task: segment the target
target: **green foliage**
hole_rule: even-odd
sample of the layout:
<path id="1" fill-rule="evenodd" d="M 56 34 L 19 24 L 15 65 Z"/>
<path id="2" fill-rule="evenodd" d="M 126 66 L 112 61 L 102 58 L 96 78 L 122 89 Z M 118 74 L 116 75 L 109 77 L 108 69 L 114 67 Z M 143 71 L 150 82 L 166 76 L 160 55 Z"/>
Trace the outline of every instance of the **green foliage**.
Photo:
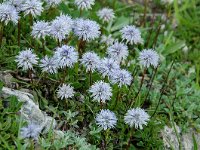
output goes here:
<path id="1" fill-rule="evenodd" d="M 42 58 L 42 43 L 40 39 L 34 40 L 30 35 L 30 27 L 28 18 L 24 17 L 22 21 L 21 45 L 17 47 L 17 33 L 13 24 L 9 23 L 4 30 L 4 36 L 0 50 L 0 68 L 3 70 L 13 70 L 16 81 L 19 85 L 19 88 L 26 88 L 31 89 L 35 100 L 39 107 L 49 115 L 54 117 L 58 124 L 56 128 L 64 132 L 57 135 L 52 131 L 44 135 L 40 135 L 37 147 L 43 150 L 75 149 L 89 150 L 102 149 L 126 149 L 128 144 L 130 144 L 129 149 L 133 150 L 142 149 L 164 149 L 160 133 L 163 126 L 176 123 L 181 127 L 182 131 L 186 132 L 191 127 L 199 131 L 200 127 L 200 89 L 199 85 L 200 79 L 200 57 L 199 53 L 200 45 L 199 41 L 200 27 L 200 15 L 199 2 L 196 0 L 185 0 L 181 5 L 175 0 L 173 5 L 165 6 L 161 5 L 159 0 L 155 0 L 156 6 L 155 10 L 148 8 L 147 12 L 149 16 L 145 18 L 145 25 L 142 24 L 144 13 L 144 6 L 139 4 L 131 5 L 126 5 L 116 0 L 104 0 L 102 1 L 97 1 L 92 10 L 87 11 L 83 11 L 82 18 L 89 18 L 98 22 L 101 26 L 101 30 L 102 34 L 107 35 L 112 34 L 113 38 L 121 40 L 119 29 L 128 24 L 133 24 L 140 27 L 144 41 L 144 45 L 128 45 L 130 55 L 127 60 L 121 64 L 122 68 L 130 71 L 134 77 L 133 84 L 129 87 L 124 86 L 120 88 L 116 85 L 112 85 L 113 93 L 112 99 L 102 108 L 110 109 L 116 113 L 118 120 L 116 128 L 105 131 L 96 125 L 95 121 L 95 117 L 101 108 L 99 103 L 93 102 L 88 91 L 90 87 L 90 76 L 80 64 L 76 64 L 73 68 L 68 68 L 62 71 L 61 70 L 55 75 L 50 75 L 46 73 L 41 73 L 41 69 L 37 66 L 34 66 L 34 78 L 33 82 L 28 81 L 29 76 L 27 72 L 16 69 L 15 56 L 22 50 L 27 47 L 32 47 L 40 58 Z M 0 101 L 0 149 L 21 149 L 19 150 L 31 149 L 31 140 L 23 140 L 19 138 L 20 129 L 23 123 L 20 117 L 19 111 L 22 103 L 19 103 L 15 97 L 11 97 Z M 124 124 L 124 115 L 129 108 L 141 107 L 145 109 L 152 117 L 143 130 L 138 130 L 131 128 Z M 141 91 L 139 91 L 143 70 L 138 63 L 138 55 L 141 50 L 147 48 L 155 48 L 160 55 L 161 61 L 157 70 L 152 68 L 147 69 Z M 73 0 L 68 2 L 59 4 L 58 8 L 51 8 L 43 12 L 41 16 L 34 20 L 42 20 L 51 21 L 62 12 L 76 18 L 80 15 L 80 11 L 74 8 Z M 59 86 L 62 82 L 71 84 L 74 88 L 76 93 L 73 99 L 62 100 L 58 99 L 56 93 Z M 108 23 L 102 23 L 97 16 L 96 13 L 99 9 L 106 6 L 114 9 L 116 17 L 115 20 Z M 102 57 L 106 56 L 107 45 L 100 43 L 100 39 L 90 42 L 85 45 L 85 51 L 93 51 L 97 53 Z M 52 55 L 54 50 L 57 45 L 57 41 L 47 37 L 45 49 L 48 55 Z M 68 44 L 78 48 L 78 38 L 70 34 L 71 39 L 67 39 Z M 107 77 L 104 79 L 96 72 L 91 75 L 92 83 L 99 80 L 109 81 Z M 167 22 L 162 20 L 160 15 L 153 18 L 154 13 L 168 14 Z M 198 149 L 197 141 L 193 135 L 194 148 Z M 185 47 L 189 48 L 188 55 L 182 51 Z M 173 27 L 174 20 L 177 21 L 178 28 Z M 173 62 L 175 62 L 171 70 L 169 64 Z M 165 25 L 165 29 L 160 29 L 161 25 Z M 0 82 L 0 91 L 4 84 Z M 138 91 L 139 93 L 135 99 Z"/>
<path id="2" fill-rule="evenodd" d="M 41 138 L 39 143 L 41 144 L 41 147 L 39 148 L 47 150 L 51 149 L 51 150 L 55 149 L 57 150 L 62 149 L 68 147 L 68 148 L 84 150 L 97 150 L 96 146 L 92 145 L 88 143 L 87 144 L 86 138 L 78 136 L 78 135 L 70 131 L 65 132 L 67 133 L 63 133 L 62 137 L 57 138 L 55 137 L 54 139 L 50 138 Z M 53 143 L 52 141 L 53 139 Z"/>
<path id="3" fill-rule="evenodd" d="M 19 111 L 21 107 L 22 103 L 19 103 L 16 97 L 10 97 L 10 98 L 2 100 L 1 98 L 0 101 L 0 114 L 1 112 L 0 119 L 0 149 L 4 149 L 13 150 L 19 145 L 20 139 L 18 139 L 19 131 L 20 127 L 22 124 L 22 120 L 21 120 Z"/>

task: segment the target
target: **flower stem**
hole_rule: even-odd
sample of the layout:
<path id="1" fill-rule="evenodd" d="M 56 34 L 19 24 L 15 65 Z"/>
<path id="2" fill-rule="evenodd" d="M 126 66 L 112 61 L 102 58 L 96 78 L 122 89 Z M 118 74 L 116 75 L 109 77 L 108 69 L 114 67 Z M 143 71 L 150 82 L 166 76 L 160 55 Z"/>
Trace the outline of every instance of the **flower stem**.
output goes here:
<path id="1" fill-rule="evenodd" d="M 20 38 L 21 32 L 21 20 L 19 18 L 18 23 L 18 45 L 20 48 L 20 44 L 21 36 Z"/>
<path id="2" fill-rule="evenodd" d="M 161 101 L 162 97 L 164 93 L 164 90 L 168 81 L 169 75 L 172 69 L 174 62 L 175 61 L 173 61 L 167 74 L 167 76 L 165 80 L 163 85 L 162 86 L 161 90 L 160 91 L 161 93 L 159 98 L 158 103 L 152 115 L 151 114 L 151 118 L 155 115 L 157 111 Z"/>
<path id="3" fill-rule="evenodd" d="M 151 30 L 149 32 L 145 45 L 146 48 L 147 46 L 148 48 L 149 44 L 153 31 L 153 26 L 155 22 L 156 18 L 155 20 L 155 13 L 153 13 L 153 15 L 150 26 L 151 28 Z"/>
<path id="4" fill-rule="evenodd" d="M 100 102 L 100 108 L 103 109 L 103 103 L 101 99 Z"/>
<path id="5" fill-rule="evenodd" d="M 141 26 L 144 26 L 145 28 L 146 24 L 146 16 L 147 10 L 148 0 L 144 0 L 144 6 L 145 4 L 144 9 L 143 19 L 141 23 Z"/>
<path id="6" fill-rule="evenodd" d="M 130 130 L 130 135 L 126 149 L 127 150 L 128 150 L 130 146 L 133 133 L 134 130 L 133 129 L 131 130 L 130 128 L 131 132 Z"/>
<path id="7" fill-rule="evenodd" d="M 84 44 L 84 42 L 82 38 L 81 40 L 79 40 L 78 44 L 78 48 L 79 58 L 80 58 L 83 52 Z"/>
<path id="8" fill-rule="evenodd" d="M 32 85 L 33 83 L 32 70 L 30 69 L 28 71 L 29 77 L 31 80 Z"/>
<path id="9" fill-rule="evenodd" d="M 151 90 L 154 79 L 157 72 L 158 67 L 157 66 L 154 70 L 154 72 L 150 81 L 150 85 L 147 93 L 145 97 L 145 102 L 147 100 L 150 93 L 150 89 Z"/>
<path id="10" fill-rule="evenodd" d="M 45 56 L 46 55 L 45 44 L 45 39 L 42 38 L 41 40 L 42 42 L 42 47 L 43 55 Z"/>
<path id="11" fill-rule="evenodd" d="M 80 10 L 79 17 L 83 16 L 82 15 L 82 11 L 83 12 L 81 8 Z"/>
<path id="12" fill-rule="evenodd" d="M 160 33 L 161 25 L 162 21 L 161 18 L 159 24 L 157 28 L 156 35 L 153 42 L 153 47 L 154 49 L 156 45 L 158 40 L 158 37 Z"/>
<path id="13" fill-rule="evenodd" d="M 33 26 L 33 18 L 32 14 L 29 14 L 29 20 L 30 26 Z"/>
<path id="14" fill-rule="evenodd" d="M 136 99 L 139 95 L 141 91 L 144 81 L 144 79 L 146 72 L 146 67 L 143 72 L 142 79 L 141 80 L 139 89 L 133 100 L 131 101 L 130 108 L 131 108 L 134 102 L 135 99 L 136 101 Z"/>
<path id="15" fill-rule="evenodd" d="M 121 97 L 120 94 L 121 96 L 120 89 L 118 89 L 116 102 L 115 104 L 115 108 L 116 108 L 118 103 L 119 103 Z"/>
<path id="16" fill-rule="evenodd" d="M 92 85 L 92 73 L 90 69 L 89 74 L 89 83 L 91 87 Z"/>
<path id="17" fill-rule="evenodd" d="M 30 150 L 34 150 L 35 148 L 34 144 L 34 140 L 32 139 L 30 139 Z"/>
<path id="18" fill-rule="evenodd" d="M 2 44 L 3 36 L 4 24 L 5 23 L 0 23 L 0 47 Z"/>
<path id="19" fill-rule="evenodd" d="M 107 146 L 107 144 L 109 133 L 109 129 L 108 129 L 104 132 L 105 138 L 105 142 L 104 140 L 105 146 L 105 150 Z"/>

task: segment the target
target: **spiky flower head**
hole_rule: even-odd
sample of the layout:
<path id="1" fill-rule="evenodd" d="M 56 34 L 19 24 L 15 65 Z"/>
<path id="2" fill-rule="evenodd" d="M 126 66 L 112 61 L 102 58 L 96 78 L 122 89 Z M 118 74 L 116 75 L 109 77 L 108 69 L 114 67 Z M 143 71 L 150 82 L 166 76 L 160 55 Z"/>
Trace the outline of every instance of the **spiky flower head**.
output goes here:
<path id="1" fill-rule="evenodd" d="M 88 41 L 93 40 L 99 37 L 100 35 L 100 26 L 94 21 L 87 19 L 86 20 L 82 19 L 78 19 L 75 21 L 74 28 L 74 34 L 80 38 L 78 39 L 81 39 L 85 41 Z"/>
<path id="2" fill-rule="evenodd" d="M 16 56 L 16 60 L 15 60 L 17 63 L 18 67 L 22 67 L 23 70 L 33 69 L 33 65 L 36 65 L 38 62 L 38 57 L 34 54 L 32 49 L 29 49 L 22 51 Z"/>
<path id="3" fill-rule="evenodd" d="M 87 53 L 83 54 L 82 59 L 80 60 L 82 65 L 86 67 L 86 71 L 88 72 L 89 71 L 94 72 L 97 68 L 99 64 L 100 59 L 98 55 L 96 53 L 92 52 L 85 52 Z"/>
<path id="4" fill-rule="evenodd" d="M 115 127 L 117 123 L 117 118 L 114 112 L 111 111 L 106 109 L 107 110 L 101 110 L 99 114 L 96 115 L 96 124 L 101 127 L 105 130 L 110 129 Z"/>
<path id="5" fill-rule="evenodd" d="M 113 75 L 111 77 L 111 82 L 114 84 L 118 84 L 119 88 L 120 87 L 123 85 L 130 85 L 132 80 L 132 78 L 131 73 L 124 69 L 121 70 L 120 68 L 118 71 L 117 69 L 115 73 L 113 73 Z"/>
<path id="6" fill-rule="evenodd" d="M 103 77 L 109 76 L 108 77 L 112 76 L 112 75 L 116 70 L 120 69 L 120 68 L 119 64 L 113 59 L 111 58 L 105 58 L 101 60 L 100 61 L 98 68 L 99 73 L 101 73 Z"/>
<path id="7" fill-rule="evenodd" d="M 115 39 L 111 37 L 113 36 L 111 35 L 107 35 L 109 36 L 103 35 L 101 37 L 101 41 L 99 42 L 104 43 L 108 46 L 112 45 L 114 43 Z"/>
<path id="8" fill-rule="evenodd" d="M 50 31 L 50 27 L 48 22 L 42 21 L 37 21 L 39 22 L 35 22 L 33 25 L 31 35 L 35 38 L 41 39 L 39 38 L 45 39 L 46 36 L 49 35 Z"/>
<path id="9" fill-rule="evenodd" d="M 129 125 L 130 127 L 134 127 L 133 126 L 137 129 L 140 128 L 138 129 L 143 129 L 143 125 L 147 125 L 147 123 L 149 120 L 150 116 L 146 113 L 144 109 L 138 108 L 134 108 L 130 110 L 129 109 L 124 118 L 125 123 Z"/>
<path id="10" fill-rule="evenodd" d="M 21 128 L 20 133 L 23 139 L 24 138 L 31 138 L 37 140 L 39 136 L 39 134 L 40 134 L 42 129 L 41 128 L 40 126 L 34 123 L 29 123 L 28 126 L 24 127 Z"/>
<path id="11" fill-rule="evenodd" d="M 25 16 L 31 14 L 33 17 L 40 16 L 43 10 L 42 3 L 40 0 L 27 0 L 23 3 L 22 8 L 23 11 Z"/>
<path id="12" fill-rule="evenodd" d="M 85 9 L 86 10 L 91 9 L 92 5 L 94 5 L 95 4 L 95 0 L 75 0 L 75 2 L 74 2 L 77 7 L 82 10 Z"/>
<path id="13" fill-rule="evenodd" d="M 7 3 L 8 4 L 9 4 L 15 7 L 18 12 L 21 12 L 22 10 L 22 6 L 25 0 L 8 0 Z"/>
<path id="14" fill-rule="evenodd" d="M 158 66 L 159 60 L 159 56 L 157 52 L 152 49 L 144 49 L 144 50 L 140 52 L 139 57 L 139 61 L 141 65 L 147 68 L 151 65 L 155 68 Z"/>
<path id="15" fill-rule="evenodd" d="M 60 41 L 61 41 L 67 37 L 65 36 L 68 36 L 72 30 L 73 21 L 71 17 L 67 15 L 63 15 L 61 14 L 60 16 L 56 17 L 56 19 L 52 21 L 51 26 L 50 34 L 51 34 L 53 38 L 58 39 Z"/>
<path id="16" fill-rule="evenodd" d="M 58 5 L 63 1 L 61 0 L 45 0 L 48 6 L 54 7 Z"/>
<path id="17" fill-rule="evenodd" d="M 45 56 L 42 60 L 41 58 L 40 65 L 41 69 L 42 67 L 42 72 L 46 72 L 52 74 L 53 74 L 57 73 L 58 69 L 58 61 L 55 57 L 51 57 Z"/>
<path id="18" fill-rule="evenodd" d="M 74 95 L 75 94 L 74 89 L 73 87 L 69 85 L 63 84 L 64 85 L 60 86 L 57 92 L 57 97 L 63 100 L 63 99 L 72 98 Z"/>
<path id="19" fill-rule="evenodd" d="M 100 10 L 99 10 L 97 14 L 100 19 L 104 21 L 102 22 L 107 22 L 112 21 L 115 17 L 113 10 L 113 9 L 108 8 L 104 8 Z"/>
<path id="20" fill-rule="evenodd" d="M 128 25 L 128 26 L 123 27 L 121 31 L 122 35 L 122 39 L 127 41 L 127 43 L 134 44 L 141 44 L 143 43 L 143 39 L 142 39 L 140 30 L 133 25 L 132 26 Z"/>
<path id="21" fill-rule="evenodd" d="M 59 60 L 59 67 L 62 68 L 67 67 L 72 68 L 74 64 L 78 62 L 78 53 L 75 49 L 75 48 L 71 46 L 63 45 L 62 47 L 58 47 L 55 53 L 55 57 Z"/>
<path id="22" fill-rule="evenodd" d="M 108 56 L 120 63 L 121 61 L 126 59 L 129 53 L 128 51 L 128 47 L 124 44 L 120 42 L 115 42 L 114 44 L 109 47 L 108 48 L 107 50 Z"/>
<path id="23" fill-rule="evenodd" d="M 105 100 L 110 100 L 112 95 L 112 90 L 109 84 L 102 81 L 98 81 L 94 83 L 89 90 L 90 94 L 91 92 L 91 97 L 92 97 L 94 101 L 96 101 L 104 103 L 107 101 Z"/>
<path id="24" fill-rule="evenodd" d="M 12 22 L 15 24 L 17 23 L 19 18 L 18 13 L 15 7 L 11 5 L 5 3 L 1 3 L 3 4 L 0 4 L 0 21 L 5 23 L 5 25 L 9 24 L 7 23 L 11 21 Z"/>

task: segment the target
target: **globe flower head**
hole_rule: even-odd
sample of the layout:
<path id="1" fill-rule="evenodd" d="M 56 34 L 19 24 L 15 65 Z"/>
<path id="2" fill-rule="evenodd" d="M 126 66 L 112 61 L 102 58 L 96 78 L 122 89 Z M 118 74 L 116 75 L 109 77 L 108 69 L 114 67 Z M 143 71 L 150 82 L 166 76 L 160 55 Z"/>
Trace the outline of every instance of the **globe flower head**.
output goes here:
<path id="1" fill-rule="evenodd" d="M 21 12 L 22 10 L 22 6 L 24 2 L 24 0 L 11 0 L 7 1 L 7 4 L 14 6 L 18 12 Z"/>
<path id="2" fill-rule="evenodd" d="M 108 48 L 107 50 L 108 56 L 120 63 L 121 61 L 126 59 L 129 53 L 128 51 L 128 47 L 124 44 L 119 42 L 115 42 L 114 44 L 109 47 Z"/>
<path id="3" fill-rule="evenodd" d="M 92 5 L 96 4 L 95 3 L 95 0 L 75 0 L 74 4 L 75 2 L 75 4 L 78 8 L 79 9 L 83 10 L 84 8 L 86 10 L 91 9 Z"/>
<path id="4" fill-rule="evenodd" d="M 99 10 L 97 14 L 100 19 L 104 21 L 102 22 L 107 22 L 112 21 L 115 17 L 113 10 L 114 9 L 104 8 L 100 10 Z"/>
<path id="5" fill-rule="evenodd" d="M 107 35 L 109 36 L 103 35 L 101 37 L 101 41 L 99 42 L 104 43 L 108 46 L 113 45 L 114 41 L 115 41 L 112 37 L 112 35 Z"/>
<path id="6" fill-rule="evenodd" d="M 56 17 L 56 19 L 52 21 L 51 25 L 50 34 L 51 34 L 53 38 L 58 39 L 60 41 L 61 41 L 67 37 L 65 36 L 68 36 L 72 30 L 73 21 L 71 17 L 67 15 L 63 15 L 61 14 L 60 16 Z"/>
<path id="7" fill-rule="evenodd" d="M 43 10 L 42 3 L 42 2 L 38 0 L 27 0 L 23 3 L 22 7 L 22 11 L 23 11 L 25 16 L 31 14 L 33 17 L 40 16 Z"/>
<path id="8" fill-rule="evenodd" d="M 57 92 L 57 97 L 63 100 L 63 99 L 72 98 L 74 96 L 75 92 L 74 93 L 74 88 L 69 85 L 63 84 L 64 85 L 60 86 Z"/>
<path id="9" fill-rule="evenodd" d="M 22 67 L 23 70 L 33 69 L 33 65 L 36 65 L 38 62 L 38 58 L 32 51 L 32 49 L 29 49 L 22 51 L 16 56 L 16 60 L 15 60 L 17 63 L 18 67 Z"/>
<path id="10" fill-rule="evenodd" d="M 24 127 L 21 128 L 20 133 L 23 138 L 31 138 L 37 140 L 39 135 L 40 134 L 42 129 L 41 128 L 40 126 L 34 123 L 29 123 L 28 126 Z"/>
<path id="11" fill-rule="evenodd" d="M 57 48 L 56 53 L 55 51 L 55 56 L 59 61 L 59 67 L 63 68 L 66 67 L 72 68 L 74 64 L 78 62 L 78 53 L 75 49 L 75 48 L 71 46 L 64 45 L 61 47 Z"/>
<path id="12" fill-rule="evenodd" d="M 138 129 L 143 129 L 143 125 L 147 125 L 147 121 L 148 123 L 150 116 L 145 112 L 146 111 L 140 108 L 134 108 L 130 110 L 129 109 L 124 118 L 125 123 L 129 125 L 130 127 L 134 127 L 133 126 L 137 129 L 140 128 Z"/>
<path id="13" fill-rule="evenodd" d="M 117 83 L 120 88 L 122 85 L 130 85 L 133 78 L 132 79 L 131 73 L 126 70 L 122 69 L 123 70 L 117 70 L 114 74 L 113 72 L 113 76 L 111 77 L 111 81 L 114 85 L 115 84 Z"/>
<path id="14" fill-rule="evenodd" d="M 86 71 L 88 72 L 89 71 L 94 72 L 97 68 L 99 64 L 100 59 L 98 55 L 96 53 L 92 52 L 85 52 L 87 53 L 83 54 L 82 59 L 80 60 L 82 65 L 86 67 Z"/>
<path id="15" fill-rule="evenodd" d="M 141 65 L 147 68 L 151 65 L 155 68 L 158 66 L 159 60 L 159 56 L 157 52 L 152 49 L 144 49 L 144 50 L 140 52 L 139 57 L 139 61 Z"/>
<path id="16" fill-rule="evenodd" d="M 18 13 L 15 7 L 11 5 L 3 3 L 1 4 L 0 5 L 0 21 L 5 23 L 5 25 L 9 24 L 7 23 L 11 21 L 12 22 L 15 24 L 17 23 L 19 18 Z"/>
<path id="17" fill-rule="evenodd" d="M 58 5 L 63 1 L 61 0 L 45 0 L 48 6 L 53 7 L 54 7 Z"/>
<path id="18" fill-rule="evenodd" d="M 117 123 L 117 118 L 114 112 L 113 112 L 109 110 L 101 110 L 99 114 L 97 114 L 96 119 L 96 124 L 101 127 L 105 130 L 110 129 L 115 127 Z"/>
<path id="19" fill-rule="evenodd" d="M 109 77 L 113 75 L 114 72 L 115 74 L 115 71 L 120 69 L 120 66 L 119 65 L 114 59 L 110 58 L 104 58 L 102 61 L 101 59 L 98 67 L 99 74 L 100 72 L 104 78 L 105 77 L 108 76 Z"/>
<path id="20" fill-rule="evenodd" d="M 49 35 L 50 31 L 50 27 L 48 22 L 43 21 L 39 21 L 35 23 L 34 22 L 32 29 L 31 35 L 35 38 L 41 39 L 39 38 L 45 39 L 46 36 Z"/>
<path id="21" fill-rule="evenodd" d="M 88 19 L 84 20 L 85 19 L 78 19 L 75 21 L 74 28 L 74 34 L 84 41 L 88 41 L 93 40 L 99 37 L 100 35 L 100 26 L 94 21 L 92 21 Z"/>
<path id="22" fill-rule="evenodd" d="M 134 26 L 128 26 L 130 25 L 123 27 L 121 31 L 122 35 L 122 39 L 127 41 L 127 43 L 130 42 L 130 44 L 142 44 L 143 42 L 143 40 L 141 36 L 141 31 L 140 33 L 139 29 Z"/>
<path id="23" fill-rule="evenodd" d="M 57 73 L 58 67 L 58 59 L 57 61 L 55 57 L 50 57 L 50 58 L 47 56 L 46 56 L 42 59 L 41 60 L 40 67 L 42 68 L 42 72 L 46 72 L 52 74 L 53 74 Z"/>
<path id="24" fill-rule="evenodd" d="M 90 94 L 91 92 L 91 97 L 92 97 L 94 101 L 96 101 L 104 103 L 107 101 L 105 100 L 110 100 L 112 95 L 112 90 L 109 84 L 102 81 L 97 81 L 99 82 L 95 82 L 91 87 L 89 90 Z"/>

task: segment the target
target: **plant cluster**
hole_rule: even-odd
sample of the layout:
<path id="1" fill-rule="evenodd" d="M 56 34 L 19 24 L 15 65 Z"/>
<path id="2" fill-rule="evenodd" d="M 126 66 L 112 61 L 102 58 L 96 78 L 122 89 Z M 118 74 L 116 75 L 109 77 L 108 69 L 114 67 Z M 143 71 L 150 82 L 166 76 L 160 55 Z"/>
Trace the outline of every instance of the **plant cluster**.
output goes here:
<path id="1" fill-rule="evenodd" d="M 160 34 L 170 26 L 170 22 L 167 22 L 164 27 L 161 26 L 163 22 L 170 19 L 162 16 L 157 17 L 153 16 L 147 17 L 146 3 L 141 17 L 132 17 L 122 10 L 125 9 L 129 14 L 134 6 L 120 8 L 123 4 L 114 0 L 105 1 L 85 0 L 9 0 L 0 3 L 0 19 L 1 27 L 0 40 L 1 52 L 10 50 L 8 53 L 2 53 L 0 58 L 6 57 L 10 58 L 4 62 L 0 62 L 0 67 L 15 70 L 14 76 L 20 88 L 25 87 L 32 90 L 35 97 L 38 101 L 40 108 L 55 118 L 58 124 L 58 129 L 63 131 L 62 135 L 58 137 L 51 131 L 46 135 L 42 135 L 42 129 L 34 122 L 30 122 L 26 125 L 18 124 L 17 129 L 19 141 L 15 142 L 16 147 L 32 148 L 57 149 L 67 148 L 72 149 L 135 149 L 140 148 L 144 149 L 163 148 L 162 142 L 159 138 L 159 132 L 169 119 L 173 126 L 175 121 L 182 123 L 186 117 L 191 119 L 187 125 L 183 125 L 183 128 L 189 127 L 191 123 L 195 123 L 194 127 L 198 128 L 197 124 L 199 121 L 197 117 L 199 113 L 198 108 L 194 106 L 195 100 L 191 103 L 188 98 L 186 101 L 179 103 L 184 94 L 188 95 L 193 92 L 193 99 L 197 98 L 199 92 L 196 90 L 190 91 L 182 80 L 182 75 L 173 76 L 178 65 L 174 60 L 180 56 L 176 52 L 185 46 L 185 42 L 178 40 L 170 33 Z M 171 12 L 170 1 L 166 9 Z M 20 144 L 22 139 L 25 139 L 25 144 Z M 8 145 L 2 140 L 1 142 L 5 144 L 4 149 Z M 173 81 L 177 76 L 180 80 Z M 187 108 L 188 103 L 193 106 Z M 187 82 L 193 82 L 192 78 Z M 187 113 L 181 113 L 186 110 Z M 167 2 L 162 1 L 162 4 Z M 167 60 L 172 57 L 170 61 Z"/>

